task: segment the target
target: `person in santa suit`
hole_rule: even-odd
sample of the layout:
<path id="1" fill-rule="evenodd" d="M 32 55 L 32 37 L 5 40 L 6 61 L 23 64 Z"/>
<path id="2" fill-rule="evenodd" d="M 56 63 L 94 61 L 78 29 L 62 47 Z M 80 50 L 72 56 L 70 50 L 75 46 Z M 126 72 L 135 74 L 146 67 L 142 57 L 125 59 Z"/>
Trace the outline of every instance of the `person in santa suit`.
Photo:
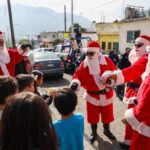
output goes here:
<path id="1" fill-rule="evenodd" d="M 106 77 L 109 79 L 113 79 L 116 81 L 115 84 L 116 85 L 122 84 L 123 83 L 127 83 L 126 88 L 125 94 L 123 100 L 127 105 L 128 103 L 128 109 L 131 108 L 133 108 L 137 103 L 136 98 L 138 90 L 142 82 L 142 75 L 144 72 L 146 68 L 146 64 L 148 59 L 148 55 L 146 51 L 146 47 L 149 43 L 150 45 L 150 37 L 145 35 L 139 37 L 135 40 L 135 44 L 134 47 L 130 53 L 129 55 L 129 59 L 132 65 L 129 67 L 122 70 L 118 70 L 113 72 L 105 73 L 101 76 Z M 133 133 L 132 127 L 128 124 L 127 123 L 125 130 L 124 142 L 119 142 L 120 147 L 124 149 L 129 148 L 131 142 L 132 136 L 132 131 Z"/>
<path id="2" fill-rule="evenodd" d="M 73 79 L 70 84 L 70 88 L 75 91 L 78 91 L 81 85 L 85 90 L 84 95 L 85 101 L 86 99 L 87 116 L 87 120 L 91 125 L 91 129 L 92 131 L 90 139 L 92 144 L 96 139 L 97 137 L 97 123 L 98 123 L 100 119 L 100 114 L 101 116 L 101 120 L 103 124 L 104 132 L 104 133 L 108 138 L 112 139 L 116 139 L 112 132 L 110 130 L 110 123 L 114 120 L 113 109 L 113 100 L 117 98 L 116 97 L 114 90 L 110 87 L 106 87 L 101 81 L 101 74 L 106 71 L 114 70 L 118 69 L 116 67 L 110 59 L 111 58 L 102 55 L 100 51 L 100 46 L 97 42 L 93 41 L 90 41 L 87 45 L 87 47 L 85 51 L 86 55 L 85 59 L 82 62 L 79 67 L 76 71 L 73 76 Z"/>
<path id="3" fill-rule="evenodd" d="M 25 45 L 21 45 L 16 49 L 18 50 L 12 49 L 7 49 L 4 41 L 4 36 L 2 32 L 0 30 L 0 76 L 10 76 L 14 77 L 15 75 L 15 65 L 21 61 L 21 59 L 22 61 L 25 55 L 26 55 L 29 48 Z"/>
<path id="4" fill-rule="evenodd" d="M 140 150 L 144 149 L 145 150 L 149 150 L 150 148 L 150 83 L 150 46 L 148 46 L 147 50 L 149 53 L 147 66 L 146 64 L 146 70 L 144 74 L 144 79 L 139 89 L 137 96 L 137 100 L 138 104 L 133 108 L 126 110 L 125 115 L 125 119 L 122 121 L 127 124 L 128 124 L 132 127 L 133 131 L 133 134 L 130 147 L 130 150 Z"/>

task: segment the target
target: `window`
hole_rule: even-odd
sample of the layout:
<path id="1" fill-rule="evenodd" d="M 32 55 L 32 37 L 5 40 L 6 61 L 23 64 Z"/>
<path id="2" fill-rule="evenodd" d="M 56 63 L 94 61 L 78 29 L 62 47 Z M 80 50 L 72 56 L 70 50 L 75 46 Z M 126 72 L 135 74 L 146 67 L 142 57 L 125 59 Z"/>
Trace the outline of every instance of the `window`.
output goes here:
<path id="1" fill-rule="evenodd" d="M 140 30 L 135 30 L 137 31 L 127 31 L 127 43 L 134 43 L 135 39 L 139 36 L 140 36 Z"/>
<path id="2" fill-rule="evenodd" d="M 106 48 L 106 43 L 104 42 L 102 42 L 102 50 L 105 50 Z"/>
<path id="3" fill-rule="evenodd" d="M 112 43 L 110 42 L 108 42 L 108 49 L 112 49 Z"/>

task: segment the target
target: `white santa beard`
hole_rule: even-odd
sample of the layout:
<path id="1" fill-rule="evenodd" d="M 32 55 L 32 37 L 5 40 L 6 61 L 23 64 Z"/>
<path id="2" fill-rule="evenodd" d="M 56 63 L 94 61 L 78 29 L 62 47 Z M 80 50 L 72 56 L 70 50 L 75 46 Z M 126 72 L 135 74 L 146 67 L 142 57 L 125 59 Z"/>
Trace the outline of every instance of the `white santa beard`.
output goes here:
<path id="1" fill-rule="evenodd" d="M 138 51 L 136 51 L 136 54 L 138 58 L 139 58 L 146 53 L 146 45 L 144 44 L 141 48 L 137 48 Z"/>
<path id="2" fill-rule="evenodd" d="M 148 55 L 148 61 L 146 65 L 146 69 L 144 73 L 142 74 L 142 78 L 144 81 L 145 77 L 147 77 L 149 75 L 150 71 L 150 52 Z"/>
<path id="3" fill-rule="evenodd" d="M 99 75 L 100 71 L 100 67 L 99 62 L 98 55 L 95 54 L 93 57 L 94 58 L 91 58 L 87 57 L 87 62 L 89 69 L 90 74 L 95 75 Z"/>
<path id="4" fill-rule="evenodd" d="M 138 50 L 137 52 L 135 47 L 134 47 L 129 54 L 128 58 L 129 58 L 130 63 L 133 64 L 142 56 L 147 53 L 146 50 L 146 46 L 142 46 L 144 47 L 138 48 Z"/>

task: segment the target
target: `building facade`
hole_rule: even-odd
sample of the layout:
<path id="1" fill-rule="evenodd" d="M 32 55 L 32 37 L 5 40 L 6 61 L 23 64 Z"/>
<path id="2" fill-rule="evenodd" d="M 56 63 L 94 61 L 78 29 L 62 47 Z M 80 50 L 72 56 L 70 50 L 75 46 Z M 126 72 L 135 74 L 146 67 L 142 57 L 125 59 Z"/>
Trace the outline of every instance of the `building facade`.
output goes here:
<path id="1" fill-rule="evenodd" d="M 126 19 L 122 21 L 121 21 L 120 25 L 120 29 L 119 44 L 120 42 L 119 47 L 119 49 L 121 53 L 124 53 L 125 52 L 125 48 L 127 47 L 131 47 L 131 49 L 134 44 L 134 41 L 138 36 L 143 35 L 149 35 L 150 37 L 150 17 L 144 17 L 142 18 Z"/>
<path id="2" fill-rule="evenodd" d="M 100 43 L 102 50 L 102 52 L 106 54 L 110 49 L 114 49 L 116 53 L 119 53 L 119 36 L 120 22 L 116 21 L 112 22 L 114 23 L 98 23 L 96 24 L 96 28 L 98 36 L 98 42 Z"/>

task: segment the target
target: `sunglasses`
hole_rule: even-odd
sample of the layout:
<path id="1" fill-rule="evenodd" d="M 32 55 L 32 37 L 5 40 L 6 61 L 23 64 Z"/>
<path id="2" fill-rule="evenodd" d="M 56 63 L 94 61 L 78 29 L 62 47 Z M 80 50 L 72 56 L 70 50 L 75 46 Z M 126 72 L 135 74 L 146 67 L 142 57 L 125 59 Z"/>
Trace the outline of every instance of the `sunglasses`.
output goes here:
<path id="1" fill-rule="evenodd" d="M 134 46 L 139 48 L 143 46 L 145 44 L 141 43 L 139 44 L 134 44 L 136 45 Z"/>
<path id="2" fill-rule="evenodd" d="M 86 56 L 92 56 L 90 57 L 94 56 L 95 52 L 88 52 L 87 51 Z"/>

